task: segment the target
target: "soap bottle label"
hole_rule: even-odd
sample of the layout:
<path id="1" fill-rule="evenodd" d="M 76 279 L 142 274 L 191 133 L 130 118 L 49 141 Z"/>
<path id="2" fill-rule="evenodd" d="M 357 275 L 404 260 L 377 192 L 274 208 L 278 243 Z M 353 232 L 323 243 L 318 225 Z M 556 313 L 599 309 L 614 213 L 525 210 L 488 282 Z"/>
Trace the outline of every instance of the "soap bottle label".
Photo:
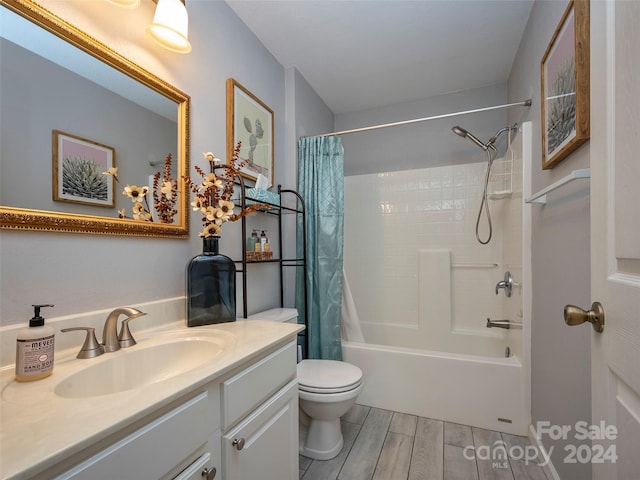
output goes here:
<path id="1" fill-rule="evenodd" d="M 54 365 L 54 335 L 45 337 L 25 340 L 26 339 L 17 339 L 16 364 L 16 375 L 21 376 L 25 376 L 41 374 L 52 370 Z"/>

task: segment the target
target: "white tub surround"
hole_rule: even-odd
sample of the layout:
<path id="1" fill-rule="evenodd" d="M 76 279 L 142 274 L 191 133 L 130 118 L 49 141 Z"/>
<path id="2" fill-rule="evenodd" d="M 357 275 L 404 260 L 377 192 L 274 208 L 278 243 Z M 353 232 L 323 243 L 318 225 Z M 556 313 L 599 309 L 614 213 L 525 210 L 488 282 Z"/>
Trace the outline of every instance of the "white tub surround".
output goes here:
<path id="1" fill-rule="evenodd" d="M 371 406 L 526 436 L 530 418 L 530 349 L 531 303 L 530 207 L 523 202 L 525 170 L 530 173 L 532 144 L 531 122 L 524 122 L 511 144 L 511 149 L 504 158 L 497 158 L 492 169 L 489 187 L 493 236 L 489 245 L 480 245 L 475 237 L 475 226 L 487 168 L 485 162 L 345 177 L 345 269 L 360 319 L 365 343 L 343 342 L 343 359 L 360 367 L 366 380 L 359 401 Z M 522 329 L 487 328 L 487 318 L 522 323 Z M 509 298 L 496 287 L 509 270 L 515 283 Z M 481 238 L 486 238 L 487 225 L 484 219 L 480 222 Z M 478 159 L 485 159 L 478 149 Z"/>
<path id="2" fill-rule="evenodd" d="M 343 359 L 361 368 L 365 379 L 363 390 L 359 397 L 359 402 L 370 406 L 519 435 L 527 435 L 530 417 L 525 401 L 522 383 L 522 366 L 520 360 L 514 356 L 507 358 L 473 356 L 349 342 L 343 342 Z"/>
<path id="3" fill-rule="evenodd" d="M 56 475 L 75 464 L 90 457 L 107 442 L 134 428 L 140 428 L 151 415 L 173 407 L 176 401 L 198 395 L 198 390 L 219 380 L 224 381 L 259 359 L 279 350 L 285 345 L 291 352 L 282 357 L 291 360 L 295 382 L 295 339 L 302 326 L 259 321 L 251 322 L 234 322 L 187 329 L 183 321 L 168 321 L 164 306 L 171 310 L 171 301 L 138 306 L 142 311 L 152 312 L 138 326 L 147 325 L 146 331 L 136 328 L 135 320 L 131 322 L 131 329 L 138 342 L 135 346 L 88 360 L 75 359 L 82 342 L 82 335 L 70 335 L 75 347 L 56 352 L 56 361 L 52 376 L 42 380 L 18 385 L 13 379 L 13 365 L 7 365 L 2 369 L 1 382 L 2 389 L 0 459 L 2 479 L 23 479 Z M 142 389 L 135 389 L 88 398 L 62 398 L 54 393 L 55 386 L 62 380 L 92 363 L 106 360 L 111 356 L 122 354 L 144 346 L 154 338 L 152 334 L 173 330 L 187 330 L 197 335 L 197 331 L 218 332 L 222 337 L 233 338 L 232 344 L 210 362 L 176 376 L 147 385 Z M 48 322 L 58 330 L 62 326 L 87 326 L 87 317 Z M 224 432 L 240 421 L 236 418 L 227 426 L 223 417 L 218 426 Z M 4 329 L 3 336 L 11 336 L 11 329 Z M 226 408 L 224 398 L 215 400 Z M 214 392 L 219 390 L 226 391 L 224 386 L 214 388 Z M 4 347 L 11 340 L 3 339 Z M 104 321 L 105 316 L 100 312 L 99 316 Z M 230 462 L 226 469 L 234 467 Z M 58 332 L 57 338 L 65 335 Z"/>

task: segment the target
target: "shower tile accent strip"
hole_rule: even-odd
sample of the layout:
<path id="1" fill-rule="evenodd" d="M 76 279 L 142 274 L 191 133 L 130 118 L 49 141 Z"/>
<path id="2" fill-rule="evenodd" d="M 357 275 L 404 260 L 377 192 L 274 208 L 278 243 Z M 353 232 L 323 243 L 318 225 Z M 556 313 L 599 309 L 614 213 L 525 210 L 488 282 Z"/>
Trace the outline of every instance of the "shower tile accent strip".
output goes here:
<path id="1" fill-rule="evenodd" d="M 490 452 L 498 446 L 503 446 L 506 452 L 519 451 L 530 444 L 528 438 L 437 420 L 384 410 L 357 404 L 341 419 L 345 446 L 336 458 L 326 461 L 319 461 L 300 456 L 300 480 L 548 480 L 542 469 L 535 461 L 526 462 L 522 459 L 501 456 L 497 459 L 470 459 L 469 447 L 473 446 L 477 449 L 482 446 Z"/>

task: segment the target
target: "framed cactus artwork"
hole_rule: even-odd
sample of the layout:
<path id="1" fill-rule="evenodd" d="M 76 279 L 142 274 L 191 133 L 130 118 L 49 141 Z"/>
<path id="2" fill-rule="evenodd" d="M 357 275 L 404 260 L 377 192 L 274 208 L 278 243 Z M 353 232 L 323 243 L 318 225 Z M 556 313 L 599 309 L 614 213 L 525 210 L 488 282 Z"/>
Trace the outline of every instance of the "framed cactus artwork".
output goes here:
<path id="1" fill-rule="evenodd" d="M 243 177 L 255 181 L 260 173 L 269 180 L 269 186 L 273 185 L 274 177 L 274 115 L 273 110 L 252 93 L 233 78 L 228 78 L 226 83 L 227 107 L 227 161 L 230 162 L 233 157 L 234 149 L 238 142 L 241 142 L 239 158 L 246 162 L 239 172 Z"/>
<path id="2" fill-rule="evenodd" d="M 590 131 L 590 91 L 589 0 L 571 0 L 568 5 L 541 61 L 542 99 L 541 105 L 542 119 L 542 169 L 551 169 L 589 139 Z"/>
<path id="3" fill-rule="evenodd" d="M 115 151 L 112 147 L 74 135 L 57 130 L 53 130 L 52 135 L 53 167 L 53 200 L 110 208 L 115 208 L 115 198 L 114 193 L 115 185 L 113 177 L 103 173 L 115 167 Z"/>

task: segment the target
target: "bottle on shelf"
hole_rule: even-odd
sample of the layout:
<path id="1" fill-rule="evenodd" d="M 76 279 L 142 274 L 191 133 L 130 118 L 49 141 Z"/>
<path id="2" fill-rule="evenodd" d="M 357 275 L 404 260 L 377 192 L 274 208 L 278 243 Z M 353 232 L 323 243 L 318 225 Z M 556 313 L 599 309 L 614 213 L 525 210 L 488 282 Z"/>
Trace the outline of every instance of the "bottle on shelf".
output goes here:
<path id="1" fill-rule="evenodd" d="M 255 250 L 255 246 L 259 241 L 257 234 L 257 231 L 254 229 L 251 234 L 247 239 L 246 251 L 249 252 L 254 252 Z"/>
<path id="2" fill-rule="evenodd" d="M 260 236 L 260 246 L 261 246 L 260 250 L 261 252 L 265 252 L 265 246 L 268 242 L 268 238 L 267 238 L 265 230 L 262 230 Z"/>

